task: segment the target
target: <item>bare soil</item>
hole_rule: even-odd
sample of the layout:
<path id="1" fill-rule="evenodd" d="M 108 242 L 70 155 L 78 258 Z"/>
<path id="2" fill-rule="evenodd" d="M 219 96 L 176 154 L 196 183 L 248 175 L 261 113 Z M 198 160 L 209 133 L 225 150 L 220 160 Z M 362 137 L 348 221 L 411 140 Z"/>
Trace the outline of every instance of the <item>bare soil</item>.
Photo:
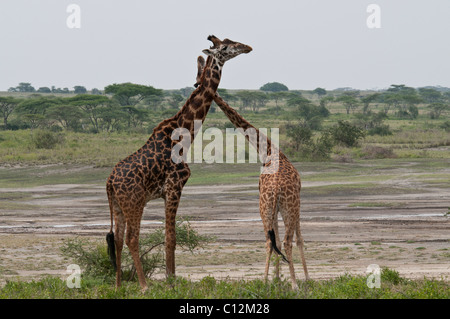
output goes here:
<path id="1" fill-rule="evenodd" d="M 390 179 L 369 178 L 372 187 L 358 187 L 358 181 L 308 181 L 309 172 L 304 172 L 302 186 L 301 227 L 306 246 L 306 258 L 311 279 L 323 279 L 336 277 L 345 273 L 365 274 L 367 267 L 372 264 L 393 268 L 406 278 L 441 278 L 449 281 L 450 267 L 450 223 L 448 215 L 450 204 L 448 183 L 431 182 L 413 176 L 407 171 L 396 171 L 396 176 Z M 66 267 L 73 262 L 62 257 L 59 248 L 66 239 L 75 236 L 84 236 L 96 241 L 103 241 L 110 227 L 110 217 L 104 184 L 59 184 L 17 188 L 0 188 L 0 284 L 10 280 L 29 280 L 49 274 L 66 276 Z M 209 275 L 218 278 L 259 278 L 263 276 L 265 260 L 265 238 L 258 208 L 258 186 L 256 177 L 253 182 L 198 186 L 187 185 L 184 190 L 178 213 L 182 217 L 190 216 L 191 224 L 199 233 L 216 236 L 215 242 L 193 254 L 177 250 L 177 275 L 197 279 Z M 161 225 L 164 218 L 164 201 L 156 200 L 147 204 L 142 222 L 142 232 L 148 232 Z M 304 278 L 298 251 L 294 249 L 294 260 L 298 279 Z M 288 269 L 286 265 L 282 269 L 283 276 L 288 277 Z M 448 174 L 448 169 L 441 169 L 441 173 Z M 281 232 L 283 223 L 280 219 Z"/>

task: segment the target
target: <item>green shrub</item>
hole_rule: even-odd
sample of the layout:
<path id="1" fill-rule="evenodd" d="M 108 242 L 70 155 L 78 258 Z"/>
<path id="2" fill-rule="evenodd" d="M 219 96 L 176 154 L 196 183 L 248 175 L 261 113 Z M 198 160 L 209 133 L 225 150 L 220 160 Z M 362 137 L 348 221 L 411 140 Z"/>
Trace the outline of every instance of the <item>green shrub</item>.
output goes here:
<path id="1" fill-rule="evenodd" d="M 450 132 L 450 120 L 448 120 L 444 122 L 440 127 L 446 131 L 446 132 Z"/>
<path id="2" fill-rule="evenodd" d="M 399 272 L 395 270 L 387 268 L 382 268 L 381 273 L 381 281 L 384 282 L 388 282 L 394 285 L 397 285 L 405 282 L 405 279 L 401 277 L 400 276 Z"/>
<path id="3" fill-rule="evenodd" d="M 341 144 L 350 147 L 356 146 L 358 140 L 365 136 L 365 131 L 357 126 L 353 125 L 346 121 L 338 121 L 338 124 L 330 128 L 328 132 L 337 144 Z"/>
<path id="4" fill-rule="evenodd" d="M 361 152 L 361 157 L 364 159 L 376 159 L 391 158 L 395 158 L 397 157 L 391 148 L 384 148 L 386 147 L 368 145 L 363 148 Z"/>
<path id="5" fill-rule="evenodd" d="M 298 150 L 300 147 L 302 145 L 311 143 L 311 141 L 313 134 L 312 129 L 306 126 L 298 125 L 286 125 L 286 129 L 287 133 L 291 140 L 293 144 L 295 149 Z"/>
<path id="6" fill-rule="evenodd" d="M 64 135 L 59 133 L 54 132 L 47 130 L 37 130 L 33 132 L 32 138 L 32 142 L 35 147 L 39 149 L 51 149 L 55 148 L 58 144 L 62 144 L 64 141 Z"/>
<path id="7" fill-rule="evenodd" d="M 61 249 L 63 255 L 71 259 L 83 269 L 83 274 L 91 278 L 97 278 L 105 280 L 114 278 L 115 273 L 108 255 L 106 242 L 92 246 L 87 241 L 77 238 L 67 240 Z M 156 271 L 165 267 L 164 245 L 165 241 L 165 234 L 164 227 L 160 227 L 153 232 L 141 237 L 139 247 L 141 260 L 145 276 L 150 277 Z M 185 250 L 192 252 L 196 249 L 201 247 L 212 240 L 213 238 L 201 235 L 191 227 L 190 223 L 186 220 L 177 220 L 176 225 L 177 246 Z M 128 249 L 124 249 L 122 253 L 122 278 L 125 280 L 133 280 L 136 276 L 136 272 L 133 261 Z"/>
<path id="8" fill-rule="evenodd" d="M 377 135 L 384 136 L 391 135 L 393 134 L 391 130 L 389 125 L 385 124 L 381 124 L 381 125 L 374 127 L 368 130 L 368 134 L 371 135 Z"/>

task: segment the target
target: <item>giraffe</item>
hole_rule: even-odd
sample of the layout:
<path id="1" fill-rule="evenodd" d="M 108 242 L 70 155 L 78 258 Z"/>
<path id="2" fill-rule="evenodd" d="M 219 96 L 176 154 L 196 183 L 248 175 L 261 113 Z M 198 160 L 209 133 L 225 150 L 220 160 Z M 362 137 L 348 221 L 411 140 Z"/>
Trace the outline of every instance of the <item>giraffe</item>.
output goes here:
<path id="1" fill-rule="evenodd" d="M 192 142 L 195 136 L 194 127 L 194 120 L 199 120 L 203 122 L 208 112 L 221 78 L 222 68 L 225 62 L 243 53 L 249 53 L 253 48 L 244 44 L 226 39 L 222 41 L 214 36 L 209 36 L 208 40 L 212 41 L 213 46 L 202 51 L 208 56 L 204 69 L 199 80 L 199 86 L 194 90 L 181 109 L 172 117 L 164 120 L 156 126 L 146 143 L 137 151 L 116 164 L 107 180 L 106 186 L 111 218 L 111 228 L 106 237 L 110 259 L 116 271 L 116 288 L 121 286 L 121 255 L 126 227 L 126 236 L 125 241 L 131 253 L 142 291 L 148 290 L 139 254 L 139 236 L 141 219 L 146 202 L 162 197 L 165 201 L 165 232 L 166 276 L 175 276 L 175 248 L 176 244 L 175 219 L 183 187 L 190 176 L 190 170 L 187 164 L 182 161 L 176 164 L 171 157 L 171 150 L 179 141 L 172 140 L 171 135 L 176 128 L 184 128 L 189 130 Z M 113 223 L 116 227 L 113 233 Z"/>
<path id="2" fill-rule="evenodd" d="M 288 262 L 289 266 L 292 288 L 298 290 L 292 258 L 292 243 L 295 232 L 296 238 L 296 243 L 299 248 L 306 280 L 309 280 L 309 277 L 304 254 L 304 242 L 301 234 L 300 225 L 300 198 L 301 182 L 300 175 L 293 165 L 283 153 L 273 145 L 268 137 L 262 136 L 267 142 L 268 158 L 263 165 L 266 171 L 260 175 L 259 182 L 259 190 L 260 194 L 259 199 L 260 213 L 263 223 L 266 240 L 266 251 L 265 280 L 267 281 L 270 263 L 270 258 L 273 251 L 282 256 L 283 260 Z M 254 127 L 223 100 L 216 91 L 214 101 L 221 109 L 236 128 L 241 128 L 245 131 L 249 129 L 254 129 L 258 137 L 252 141 L 247 133 L 245 136 L 249 142 L 253 144 L 259 155 L 260 149 L 259 130 Z M 278 212 L 281 212 L 285 227 L 285 237 L 283 243 L 286 252 L 287 258 L 283 255 L 277 245 L 277 239 L 280 243 L 278 229 Z M 198 71 L 197 76 L 197 82 L 195 86 L 199 85 L 202 70 L 205 64 L 204 58 L 199 56 L 197 60 Z M 276 277 L 279 277 L 279 262 L 277 259 L 276 266 Z M 276 161 L 278 165 L 271 165 Z"/>

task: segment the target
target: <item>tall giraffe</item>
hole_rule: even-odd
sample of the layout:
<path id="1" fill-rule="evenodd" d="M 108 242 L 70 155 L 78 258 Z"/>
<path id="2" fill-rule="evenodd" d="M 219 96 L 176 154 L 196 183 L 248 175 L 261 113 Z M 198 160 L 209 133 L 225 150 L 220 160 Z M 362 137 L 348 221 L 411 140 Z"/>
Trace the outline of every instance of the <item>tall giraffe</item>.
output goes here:
<path id="1" fill-rule="evenodd" d="M 304 244 L 300 228 L 300 199 L 301 181 L 299 173 L 285 155 L 271 143 L 269 138 L 262 136 L 267 142 L 267 155 L 268 157 L 263 165 L 267 170 L 259 176 L 259 197 L 260 213 L 264 228 L 266 239 L 266 253 L 265 280 L 267 280 L 270 263 L 270 258 L 273 251 L 282 256 L 284 260 L 288 262 L 292 286 L 295 290 L 298 288 L 296 281 L 294 268 L 292 258 L 292 242 L 294 238 L 294 231 L 296 236 L 296 243 L 299 248 L 306 280 L 309 280 L 309 277 L 304 254 Z M 217 92 L 214 97 L 214 101 L 221 109 L 236 128 L 241 128 L 245 131 L 252 128 L 257 135 L 253 140 L 249 138 L 249 134 L 245 134 L 246 138 L 256 149 L 260 155 L 260 132 L 224 101 Z M 277 246 L 277 239 L 280 243 L 278 229 L 278 212 L 281 213 L 285 226 L 285 237 L 283 243 L 286 252 L 287 258 L 282 254 Z M 198 69 L 196 86 L 200 83 L 201 73 L 205 63 L 203 57 L 199 56 L 197 61 Z M 279 277 L 279 263 L 277 260 L 276 267 L 276 276 Z M 275 161 L 278 165 L 273 165 Z"/>
<path id="2" fill-rule="evenodd" d="M 244 44 L 226 39 L 222 41 L 213 35 L 207 38 L 213 42 L 213 46 L 203 51 L 208 57 L 197 87 L 177 114 L 163 121 L 156 127 L 144 146 L 118 163 L 117 163 L 107 181 L 106 187 L 111 215 L 111 230 L 107 236 L 108 248 L 111 260 L 116 270 L 116 288 L 121 286 L 121 255 L 126 226 L 126 243 L 132 256 L 141 288 L 144 292 L 147 288 L 138 248 L 139 242 L 140 223 L 145 205 L 150 200 L 162 197 L 165 201 L 165 232 L 166 272 L 167 276 L 175 275 L 175 248 L 176 244 L 175 219 L 183 187 L 190 176 L 190 169 L 185 162 L 175 163 L 171 157 L 172 148 L 181 141 L 172 140 L 171 135 L 175 129 L 182 128 L 189 130 L 192 142 L 195 136 L 194 127 L 194 120 L 204 121 L 218 87 L 221 77 L 222 68 L 225 62 L 243 53 L 249 53 L 253 48 Z M 115 225 L 115 237 L 113 230 L 113 217 Z"/>

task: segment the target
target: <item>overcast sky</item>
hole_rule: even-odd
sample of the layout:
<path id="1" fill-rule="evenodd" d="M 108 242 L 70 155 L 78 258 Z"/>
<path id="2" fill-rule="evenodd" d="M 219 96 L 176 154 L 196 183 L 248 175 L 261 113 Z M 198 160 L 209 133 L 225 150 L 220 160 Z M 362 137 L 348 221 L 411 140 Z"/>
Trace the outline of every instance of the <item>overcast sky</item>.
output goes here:
<path id="1" fill-rule="evenodd" d="M 134 82 L 165 89 L 176 89 L 192 85 L 195 81 L 197 56 L 211 44 L 206 39 L 209 34 L 245 43 L 254 47 L 252 52 L 229 61 L 225 64 L 220 87 L 231 89 L 257 89 L 265 83 L 275 81 L 284 83 L 291 89 L 302 89 L 350 87 L 361 89 L 385 88 L 394 83 L 417 87 L 428 85 L 450 86 L 450 0 L 444 0 L 313 0 L 221 0 L 160 1 L 128 0 L 0 0 L 0 90 L 4 91 L 20 82 L 30 82 L 36 88 L 43 86 L 67 87 L 72 90 L 75 85 L 101 89 L 112 83 Z M 370 29 L 365 22 L 371 13 L 366 12 L 368 4 L 379 4 L 381 28 Z M 71 13 L 66 12 L 68 4 L 77 4 L 81 10 L 80 28 L 68 28 L 67 20 Z"/>

